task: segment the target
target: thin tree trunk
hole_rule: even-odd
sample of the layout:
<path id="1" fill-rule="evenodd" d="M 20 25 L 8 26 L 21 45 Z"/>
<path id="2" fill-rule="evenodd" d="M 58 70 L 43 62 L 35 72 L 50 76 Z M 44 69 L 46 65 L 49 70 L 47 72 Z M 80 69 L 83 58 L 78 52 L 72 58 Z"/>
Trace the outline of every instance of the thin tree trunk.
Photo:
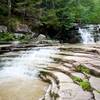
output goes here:
<path id="1" fill-rule="evenodd" d="M 54 0 L 52 0 L 52 6 L 54 10 L 55 8 L 55 4 Z"/>
<path id="2" fill-rule="evenodd" d="M 8 16 L 10 19 L 11 15 L 11 0 L 8 0 Z"/>
<path id="3" fill-rule="evenodd" d="M 10 21 L 9 23 L 11 16 L 11 0 L 8 0 L 8 30 L 11 31 L 11 27 L 9 25 Z"/>

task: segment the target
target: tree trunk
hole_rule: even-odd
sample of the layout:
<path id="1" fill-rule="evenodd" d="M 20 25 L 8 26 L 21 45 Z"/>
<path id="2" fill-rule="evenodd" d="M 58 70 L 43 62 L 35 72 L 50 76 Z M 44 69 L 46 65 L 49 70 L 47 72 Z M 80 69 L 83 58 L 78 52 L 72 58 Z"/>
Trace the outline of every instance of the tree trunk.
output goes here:
<path id="1" fill-rule="evenodd" d="M 11 15 L 11 0 L 8 0 L 8 16 L 10 19 Z"/>

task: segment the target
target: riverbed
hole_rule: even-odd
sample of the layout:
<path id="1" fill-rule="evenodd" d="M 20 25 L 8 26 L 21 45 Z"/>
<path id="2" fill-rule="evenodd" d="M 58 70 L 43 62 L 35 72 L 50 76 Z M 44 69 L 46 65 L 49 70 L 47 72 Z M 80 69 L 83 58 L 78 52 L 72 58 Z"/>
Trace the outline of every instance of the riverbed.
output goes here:
<path id="1" fill-rule="evenodd" d="M 29 50 L 16 52 L 9 52 L 2 55 L 0 55 L 0 100 L 37 100 L 41 98 L 44 94 L 46 91 L 48 84 L 41 81 L 42 80 L 38 77 L 39 69 L 38 67 L 45 67 L 53 61 L 50 58 L 50 56 L 53 56 L 57 50 L 53 47 L 46 47 L 40 48 L 42 47 L 36 47 L 38 48 L 33 48 Z"/>
<path id="2" fill-rule="evenodd" d="M 74 45 L 68 44 L 63 44 L 56 46 L 38 47 L 28 48 L 28 50 L 11 52 L 5 53 L 1 55 L 0 56 L 0 100 L 44 100 L 42 99 L 49 100 L 99 100 L 100 96 L 99 92 L 96 91 L 100 91 L 100 45 L 99 43 L 97 44 L 92 44 L 88 45 L 78 44 Z M 91 88 L 95 88 L 93 90 L 89 91 L 83 89 L 80 85 L 75 83 L 71 77 L 71 75 L 76 76 L 82 79 L 86 79 L 87 76 L 90 77 L 86 80 L 88 80 L 91 86 Z M 81 64 L 85 66 L 89 69 L 93 71 L 95 73 L 89 73 L 89 74 L 81 72 L 78 72 L 74 69 Z M 44 77 L 44 72 L 46 72 Z M 39 76 L 42 75 L 42 77 Z M 48 80 L 50 81 L 45 81 Z"/>

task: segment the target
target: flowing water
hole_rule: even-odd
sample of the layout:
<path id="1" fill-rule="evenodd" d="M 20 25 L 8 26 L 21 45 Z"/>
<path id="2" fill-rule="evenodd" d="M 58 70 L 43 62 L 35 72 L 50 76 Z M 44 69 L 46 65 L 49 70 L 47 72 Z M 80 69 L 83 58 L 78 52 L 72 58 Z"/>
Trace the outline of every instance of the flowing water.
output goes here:
<path id="1" fill-rule="evenodd" d="M 3 55 L 0 55 L 0 100 L 39 100 L 39 98 L 41 98 L 46 91 L 48 85 L 40 80 L 38 76 L 39 69 L 46 67 L 51 63 L 52 63 L 52 59 L 50 57 L 54 56 L 57 51 L 58 53 L 58 50 L 56 48 L 52 47 L 53 48 L 49 47 L 40 48 L 38 47 L 39 48 L 34 48 L 30 50 L 26 51 L 14 52 L 10 52 Z"/>
<path id="2" fill-rule="evenodd" d="M 82 40 L 83 44 L 93 44 L 94 43 L 94 39 L 92 35 L 89 30 L 85 29 L 83 29 L 79 28 L 79 33 L 81 33 Z"/>
<path id="3" fill-rule="evenodd" d="M 79 27 L 79 32 L 82 38 L 82 43 L 85 44 L 92 44 L 96 42 L 100 41 L 100 25 L 85 25 L 87 26 Z"/>
<path id="4" fill-rule="evenodd" d="M 29 50 L 16 52 L 11 52 L 0 55 L 0 100 L 40 100 L 42 97 L 46 100 L 99 100 L 100 96 L 97 92 L 93 91 L 83 91 L 83 89 L 78 85 L 74 83 L 69 75 L 73 75 L 79 77 L 83 79 L 87 78 L 84 74 L 80 72 L 76 72 L 74 68 L 79 64 L 83 64 L 92 70 L 93 75 L 89 75 L 90 78 L 88 80 L 91 84 L 92 87 L 99 91 L 100 91 L 100 64 L 100 56 L 99 58 L 100 52 L 100 44 L 93 44 L 89 45 L 77 44 L 73 45 L 69 44 L 65 44 L 61 45 L 48 47 L 36 47 Z M 50 85 L 39 78 L 39 72 L 44 70 L 48 73 L 45 78 L 50 78 L 52 84 Z M 55 99 L 55 95 L 52 94 L 58 94 L 59 96 L 60 97 Z"/>
<path id="5" fill-rule="evenodd" d="M 0 55 L 0 100 L 40 100 L 42 97 L 46 100 L 99 100 L 100 96 L 100 94 L 95 91 L 100 91 L 100 63 L 100 44 L 95 43 L 95 38 L 93 34 L 92 35 L 94 28 L 93 26 L 89 26 L 89 28 L 79 28 L 79 34 L 80 32 L 82 38 L 83 44 L 77 44 L 73 45 L 69 44 L 65 44 L 56 46 L 46 47 L 36 47 L 26 50 L 27 51 L 10 52 Z M 89 81 L 92 87 L 96 89 L 92 91 L 83 91 L 82 87 L 81 87 L 74 83 L 69 75 L 74 75 Z M 90 75 L 89 74 L 89 79 L 87 79 L 88 76 L 83 74 L 84 73 L 75 71 L 75 66 L 79 65 L 80 64 L 85 65 L 91 72 L 92 70 L 92 75 Z M 49 77 L 44 76 L 46 80 L 46 78 L 50 78 L 52 84 L 50 85 L 39 78 L 39 74 L 42 69 L 43 72 L 44 68 L 47 73 L 49 70 Z M 57 93 L 60 97 L 55 99 L 56 98 L 54 97 L 58 95 L 52 95 Z M 58 82 L 55 81 L 60 81 L 58 85 Z M 51 88 L 47 87 L 51 86 Z M 47 90 L 50 89 L 51 91 Z M 85 44 L 87 45 L 82 45 Z M 51 96 L 49 95 L 52 94 Z"/>

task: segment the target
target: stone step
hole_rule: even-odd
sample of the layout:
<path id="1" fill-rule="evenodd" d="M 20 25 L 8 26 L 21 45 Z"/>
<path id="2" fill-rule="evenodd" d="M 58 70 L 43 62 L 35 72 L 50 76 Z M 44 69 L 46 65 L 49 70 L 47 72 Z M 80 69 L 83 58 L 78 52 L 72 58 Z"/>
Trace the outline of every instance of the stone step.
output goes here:
<path id="1" fill-rule="evenodd" d="M 89 81 L 92 87 L 99 91 L 100 91 L 100 78 L 94 77 L 95 76 L 90 76 L 90 77 Z"/>
<path id="2" fill-rule="evenodd" d="M 93 91 L 95 98 L 95 100 L 100 100 L 100 93 L 99 93 L 95 91 Z"/>
<path id="3" fill-rule="evenodd" d="M 90 92 L 83 91 L 80 86 L 77 85 L 73 83 L 60 83 L 60 89 L 58 93 L 59 94 L 59 98 L 56 100 L 94 100 L 91 98 L 93 98 Z"/>

